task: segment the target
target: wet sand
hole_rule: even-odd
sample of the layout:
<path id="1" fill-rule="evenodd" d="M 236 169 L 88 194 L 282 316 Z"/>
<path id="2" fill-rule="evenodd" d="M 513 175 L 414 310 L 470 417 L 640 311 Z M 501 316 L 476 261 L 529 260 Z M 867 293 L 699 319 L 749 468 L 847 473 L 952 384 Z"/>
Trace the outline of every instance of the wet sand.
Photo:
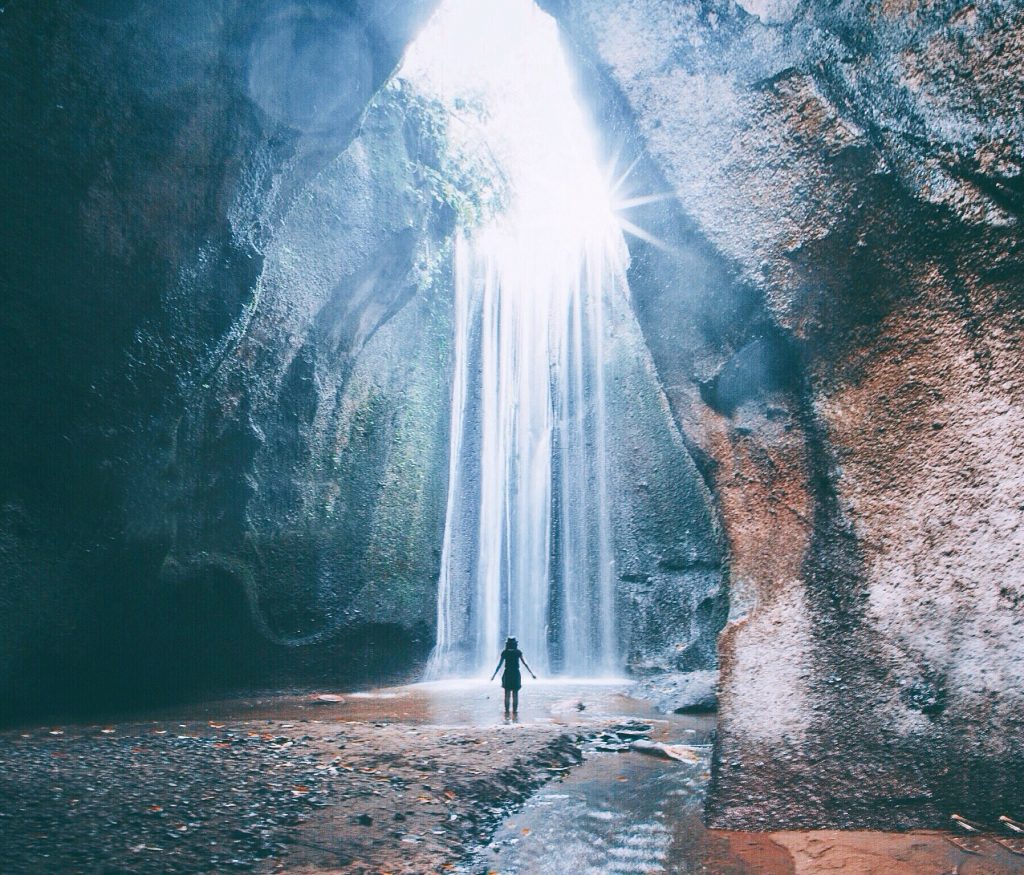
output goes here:
<path id="1" fill-rule="evenodd" d="M 116 873 L 254 871 L 304 873 L 587 873 L 696 872 L 728 875 L 841 872 L 856 875 L 1004 875 L 1024 872 L 1024 859 L 989 840 L 968 854 L 939 833 L 784 832 L 759 834 L 705 830 L 700 817 L 708 779 L 714 716 L 655 715 L 647 704 L 630 698 L 627 682 L 539 682 L 524 687 L 519 722 L 504 721 L 498 683 L 468 682 L 416 685 L 354 693 L 332 691 L 231 700 L 153 713 L 149 719 L 94 726 L 37 727 L 0 733 L 0 872 Z M 676 760 L 630 751 L 629 741 L 641 735 L 675 745 Z"/>

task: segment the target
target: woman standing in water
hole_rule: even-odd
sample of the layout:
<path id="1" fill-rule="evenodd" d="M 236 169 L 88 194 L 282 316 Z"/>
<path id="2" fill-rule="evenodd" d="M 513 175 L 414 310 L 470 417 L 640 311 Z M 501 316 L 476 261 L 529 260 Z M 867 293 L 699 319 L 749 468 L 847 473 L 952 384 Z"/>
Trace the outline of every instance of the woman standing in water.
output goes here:
<path id="1" fill-rule="evenodd" d="M 491 678 L 492 681 L 504 663 L 504 667 L 501 683 L 504 690 L 504 699 L 505 717 L 509 716 L 509 709 L 510 693 L 512 698 L 512 715 L 517 716 L 519 691 L 521 687 L 521 676 L 519 666 L 520 661 L 535 680 L 536 676 L 526 662 L 515 638 L 509 637 L 502 652 L 497 666 Z"/>

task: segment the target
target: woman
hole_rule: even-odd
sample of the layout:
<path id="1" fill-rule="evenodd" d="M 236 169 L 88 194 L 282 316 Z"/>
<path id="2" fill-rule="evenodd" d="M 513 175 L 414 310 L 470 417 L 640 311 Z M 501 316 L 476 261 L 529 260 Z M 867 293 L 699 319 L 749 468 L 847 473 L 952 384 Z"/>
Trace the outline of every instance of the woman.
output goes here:
<path id="1" fill-rule="evenodd" d="M 501 683 L 504 690 L 504 700 L 505 718 L 509 717 L 510 693 L 512 700 L 512 715 L 516 716 L 518 712 L 518 697 L 521 686 L 521 676 L 519 666 L 520 661 L 535 680 L 536 676 L 529 667 L 517 645 L 517 640 L 513 637 L 509 637 L 506 642 L 504 650 L 501 654 L 498 664 L 491 678 L 492 682 L 504 663 L 504 667 Z"/>

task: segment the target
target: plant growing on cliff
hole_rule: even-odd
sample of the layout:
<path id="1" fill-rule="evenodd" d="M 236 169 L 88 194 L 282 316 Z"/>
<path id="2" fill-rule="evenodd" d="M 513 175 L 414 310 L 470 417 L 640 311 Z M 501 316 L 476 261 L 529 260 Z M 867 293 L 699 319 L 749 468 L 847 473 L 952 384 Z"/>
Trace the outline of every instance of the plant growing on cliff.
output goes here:
<path id="1" fill-rule="evenodd" d="M 456 223 L 465 230 L 471 230 L 505 208 L 509 198 L 509 186 L 499 162 L 490 149 L 477 138 L 453 136 L 454 125 L 472 129 L 485 119 L 487 111 L 481 100 L 457 99 L 450 105 L 421 93 L 404 80 L 398 79 L 389 86 L 404 110 L 407 150 L 422 192 L 442 208 L 450 211 Z"/>

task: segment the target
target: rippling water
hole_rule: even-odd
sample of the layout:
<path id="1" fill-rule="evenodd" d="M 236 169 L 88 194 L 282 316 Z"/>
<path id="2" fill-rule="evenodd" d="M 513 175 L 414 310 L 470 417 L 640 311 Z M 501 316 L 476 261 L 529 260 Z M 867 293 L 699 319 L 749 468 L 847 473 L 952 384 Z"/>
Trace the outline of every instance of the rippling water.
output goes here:
<path id="1" fill-rule="evenodd" d="M 525 873 L 560 875 L 564 873 L 640 873 L 665 871 L 673 836 L 673 826 L 682 809 L 699 807 L 703 783 L 698 772 L 706 766 L 684 766 L 629 754 L 600 754 L 575 771 L 571 778 L 536 796 L 521 812 L 506 822 L 491 844 L 461 871 L 475 873 L 494 869 L 506 875 Z"/>
<path id="2" fill-rule="evenodd" d="M 696 762 L 665 760 L 634 752 L 611 753 L 591 751 L 585 763 L 564 780 L 546 786 L 500 828 L 490 845 L 479 850 L 469 862 L 457 870 L 468 875 L 495 872 L 505 875 L 633 875 L 668 872 L 681 873 L 705 871 L 692 851 L 704 832 L 700 817 L 709 773 L 710 748 L 699 744 L 707 741 L 707 725 L 695 730 L 685 719 L 655 726 L 674 740 L 692 744 Z"/>

